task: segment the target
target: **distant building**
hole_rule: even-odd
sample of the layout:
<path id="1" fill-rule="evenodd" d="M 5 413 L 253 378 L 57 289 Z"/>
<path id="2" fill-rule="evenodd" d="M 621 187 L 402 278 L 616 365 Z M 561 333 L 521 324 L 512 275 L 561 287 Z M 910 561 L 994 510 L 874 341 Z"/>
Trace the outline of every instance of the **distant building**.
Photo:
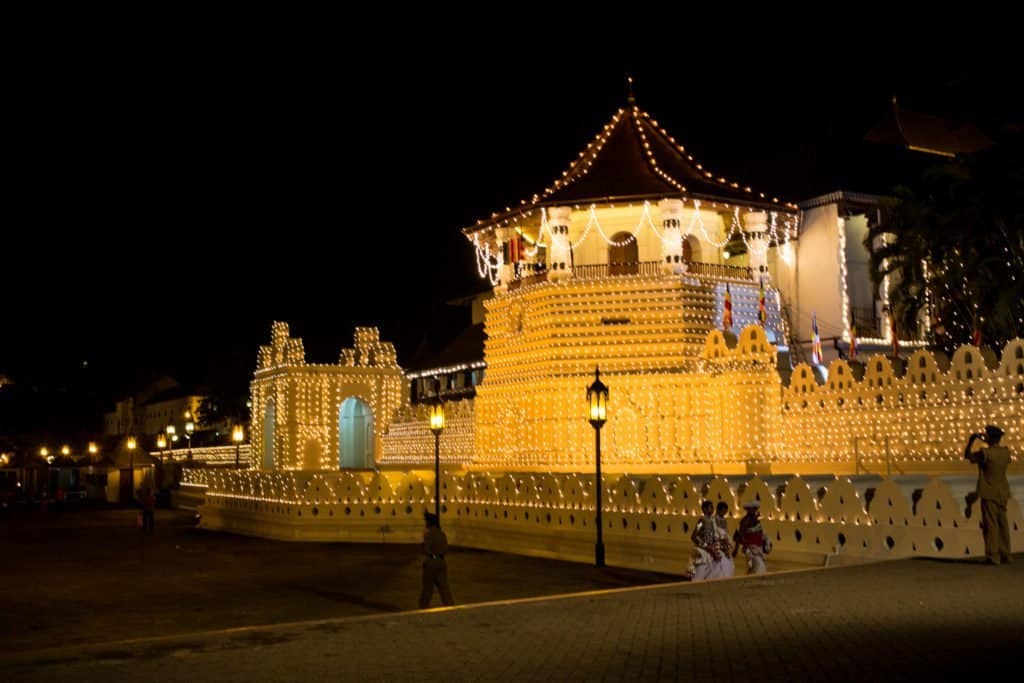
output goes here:
<path id="1" fill-rule="evenodd" d="M 106 413 L 104 417 L 104 436 L 122 436 L 133 435 L 137 437 L 156 436 L 165 432 L 168 425 L 175 426 L 175 434 L 182 437 L 185 433 L 186 412 L 193 416 L 193 421 L 205 396 L 182 386 L 174 378 L 162 377 L 152 383 L 142 391 L 116 402 L 114 411 Z"/>

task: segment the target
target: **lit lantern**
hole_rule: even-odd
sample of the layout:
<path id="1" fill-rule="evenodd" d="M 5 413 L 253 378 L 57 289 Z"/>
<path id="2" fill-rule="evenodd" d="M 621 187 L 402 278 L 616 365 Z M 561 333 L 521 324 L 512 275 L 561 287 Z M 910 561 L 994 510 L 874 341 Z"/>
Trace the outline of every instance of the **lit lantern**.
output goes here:
<path id="1" fill-rule="evenodd" d="M 587 399 L 589 406 L 589 420 L 595 431 L 595 486 L 596 526 L 597 538 L 595 546 L 595 566 L 601 567 L 605 566 L 605 550 L 603 542 L 602 506 L 601 494 L 603 485 L 601 473 L 600 430 L 607 418 L 607 403 L 609 394 L 608 387 L 600 380 L 599 368 L 595 367 L 595 381 L 587 388 Z"/>
<path id="2" fill-rule="evenodd" d="M 445 425 L 445 419 L 444 406 L 438 391 L 438 395 L 429 405 L 429 419 L 430 429 L 435 437 L 435 480 L 434 484 L 435 502 L 435 514 L 437 518 L 437 522 L 440 529 L 440 488 L 441 482 L 440 478 L 439 457 L 439 439 Z"/>
<path id="3" fill-rule="evenodd" d="M 236 446 L 236 450 L 235 467 L 236 469 L 240 468 L 240 445 L 244 439 L 244 429 L 242 425 L 234 425 L 232 433 L 232 439 Z"/>
<path id="4" fill-rule="evenodd" d="M 430 404 L 429 413 L 430 429 L 437 437 L 445 429 L 445 415 L 443 402 L 439 400 Z"/>
<path id="5" fill-rule="evenodd" d="M 589 405 L 589 419 L 591 423 L 596 429 L 601 429 L 607 418 L 607 403 L 609 394 L 608 387 L 600 380 L 599 373 L 599 368 L 595 368 L 595 381 L 587 388 L 587 401 Z"/>

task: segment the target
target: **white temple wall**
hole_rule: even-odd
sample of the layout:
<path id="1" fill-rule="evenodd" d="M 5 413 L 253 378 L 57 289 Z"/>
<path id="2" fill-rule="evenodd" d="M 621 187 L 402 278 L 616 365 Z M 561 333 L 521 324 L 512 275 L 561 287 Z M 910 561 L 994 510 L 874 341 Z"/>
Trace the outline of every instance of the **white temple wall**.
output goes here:
<path id="1" fill-rule="evenodd" d="M 820 337 L 834 336 L 842 333 L 842 282 L 839 259 L 838 208 L 837 204 L 827 204 L 804 211 L 796 255 L 796 295 L 791 304 L 795 313 L 790 322 L 795 328 L 795 339 L 808 343 L 812 336 L 812 313 L 816 313 Z"/>
<path id="2" fill-rule="evenodd" d="M 870 254 L 864 242 L 868 232 L 867 217 L 861 214 L 848 217 L 844 221 L 846 233 L 847 277 L 847 288 L 850 308 L 867 309 L 877 314 L 874 309 L 877 298 L 871 277 L 870 262 Z M 860 334 L 865 336 L 866 330 Z"/>

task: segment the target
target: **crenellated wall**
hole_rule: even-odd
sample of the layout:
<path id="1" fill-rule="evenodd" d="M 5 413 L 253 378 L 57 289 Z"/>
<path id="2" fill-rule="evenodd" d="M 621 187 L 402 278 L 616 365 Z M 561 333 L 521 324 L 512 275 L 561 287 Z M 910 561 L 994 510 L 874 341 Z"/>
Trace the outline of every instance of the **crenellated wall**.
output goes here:
<path id="1" fill-rule="evenodd" d="M 818 385 L 809 366 L 800 364 L 793 372 L 790 385 L 783 390 L 781 448 L 777 461 L 791 464 L 794 471 L 862 472 L 866 470 L 897 473 L 904 469 L 944 471 L 972 469 L 962 461 L 963 448 L 970 433 L 982 431 L 986 424 L 997 424 L 1006 432 L 1002 441 L 1019 455 L 1024 447 L 1024 340 L 1014 339 L 1005 346 L 1000 360 L 991 350 L 964 345 L 949 360 L 925 350 L 915 351 L 897 371 L 889 357 L 873 356 L 862 365 L 836 360 L 829 365 L 826 384 Z"/>
<path id="2" fill-rule="evenodd" d="M 622 474 L 606 477 L 602 510 L 608 561 L 611 565 L 683 573 L 701 500 L 726 501 L 733 512 L 730 528 L 737 526 L 743 501 L 760 500 L 763 524 L 774 540 L 773 557 L 815 565 L 918 556 L 955 559 L 982 556 L 984 546 L 976 506 L 970 519 L 964 516 L 964 494 L 974 488 L 972 477 L 789 476 L 741 478 Z M 423 510 L 432 509 L 433 479 L 431 471 L 387 472 L 332 472 L 196 470 L 188 472 L 184 487 L 206 492 L 206 504 L 200 508 L 204 528 L 293 540 L 415 543 L 421 538 Z M 447 472 L 442 479 L 443 526 L 457 545 L 579 561 L 592 561 L 594 537 L 593 475 L 573 473 Z M 1011 547 L 1017 552 L 1024 550 L 1024 522 L 1018 501 L 1010 500 Z M 1015 494 L 1024 490 L 1024 477 L 1015 476 L 1010 483 Z"/>

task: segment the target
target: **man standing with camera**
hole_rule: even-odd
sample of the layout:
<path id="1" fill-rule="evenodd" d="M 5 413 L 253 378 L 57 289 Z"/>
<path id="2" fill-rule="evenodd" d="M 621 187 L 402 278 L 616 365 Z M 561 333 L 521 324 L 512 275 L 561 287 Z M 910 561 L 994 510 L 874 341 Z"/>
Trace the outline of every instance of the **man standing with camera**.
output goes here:
<path id="1" fill-rule="evenodd" d="M 987 564 L 1011 563 L 1012 559 L 1010 552 L 1009 531 L 1007 517 L 1007 505 L 1010 494 L 1007 470 L 1011 457 L 1009 449 L 1000 445 L 1003 432 L 1000 428 L 990 425 L 985 427 L 985 434 L 976 433 L 971 435 L 965 448 L 964 457 L 979 466 L 979 476 L 976 494 L 981 499 L 982 519 L 986 558 Z M 975 441 L 980 439 L 986 446 L 972 451 Z"/>

